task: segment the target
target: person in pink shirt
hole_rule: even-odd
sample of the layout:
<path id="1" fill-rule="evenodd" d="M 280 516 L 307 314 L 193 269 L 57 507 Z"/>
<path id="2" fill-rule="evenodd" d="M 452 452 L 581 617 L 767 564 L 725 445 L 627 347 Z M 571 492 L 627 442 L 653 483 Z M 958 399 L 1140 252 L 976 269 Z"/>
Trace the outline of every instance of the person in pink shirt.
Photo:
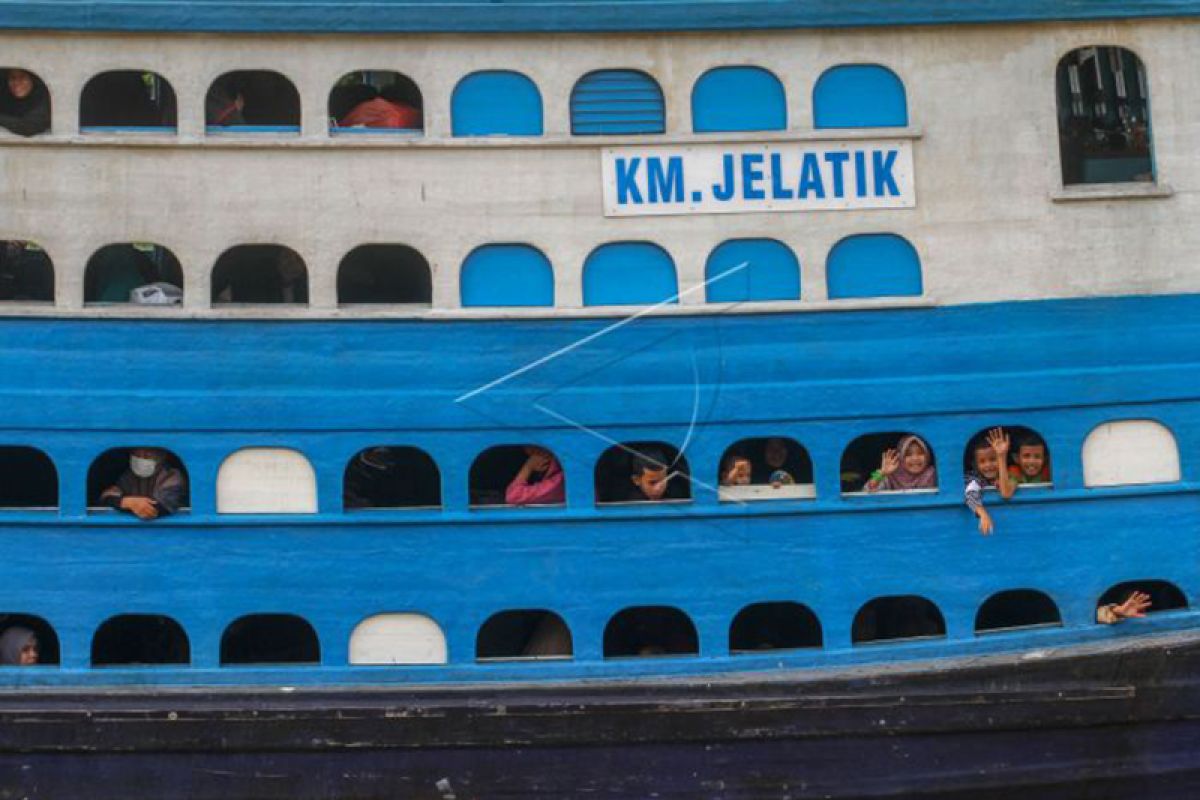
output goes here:
<path id="1" fill-rule="evenodd" d="M 561 466 L 553 455 L 546 449 L 534 446 L 527 446 L 523 448 L 528 457 L 516 475 L 506 488 L 505 503 L 516 506 L 529 505 L 561 504 L 565 502 L 565 479 Z"/>

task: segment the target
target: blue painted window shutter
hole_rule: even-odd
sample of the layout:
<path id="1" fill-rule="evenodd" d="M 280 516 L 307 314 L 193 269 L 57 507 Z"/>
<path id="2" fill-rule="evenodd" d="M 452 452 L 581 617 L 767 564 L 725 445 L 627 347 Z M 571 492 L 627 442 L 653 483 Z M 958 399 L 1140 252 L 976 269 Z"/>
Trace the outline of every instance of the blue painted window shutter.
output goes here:
<path id="1" fill-rule="evenodd" d="M 470 74 L 461 80 L 455 88 L 451 99 L 452 131 L 454 136 L 479 136 L 492 135 L 537 136 L 543 134 L 543 107 L 540 92 L 532 80 L 520 73 L 508 71 L 484 71 Z"/>
<path id="2" fill-rule="evenodd" d="M 921 267 L 917 252 L 907 240 L 894 234 L 866 234 L 847 237 L 836 244 L 829 254 L 825 268 L 829 299 L 901 296 L 921 296 L 923 289 Z"/>
<path id="3" fill-rule="evenodd" d="M 577 135 L 631 134 L 663 133 L 665 129 L 665 109 L 662 91 L 656 81 L 647 74 L 632 70 L 605 70 L 588 73 L 576 83 L 570 99 L 571 131 Z"/>
<path id="4" fill-rule="evenodd" d="M 903 83 L 897 75 L 885 67 L 869 64 L 838 65 L 824 72 L 819 78 L 813 91 L 814 127 L 819 128 L 903 127 L 908 125 L 907 101 Z"/>
<path id="5" fill-rule="evenodd" d="M 774 74 L 762 68 L 745 66 L 712 69 L 697 80 L 692 93 L 693 131 L 700 132 L 784 130 L 787 125 L 786 99 L 783 87 Z"/>
<path id="6" fill-rule="evenodd" d="M 715 248 L 707 260 L 705 272 L 707 302 L 795 300 L 800 298 L 800 266 L 793 252 L 781 242 L 770 239 L 742 239 L 726 241 Z"/>
<path id="7" fill-rule="evenodd" d="M 479 247 L 470 253 L 463 263 L 460 278 L 461 302 L 464 307 L 554 306 L 554 284 L 553 269 L 548 259 L 536 248 L 522 244 L 491 244 Z"/>
<path id="8" fill-rule="evenodd" d="M 678 293 L 674 262 L 668 253 L 656 245 L 646 242 L 619 242 L 600 246 L 589 255 L 583 267 L 583 301 L 585 306 L 622 305 L 649 305 L 669 300 Z"/>

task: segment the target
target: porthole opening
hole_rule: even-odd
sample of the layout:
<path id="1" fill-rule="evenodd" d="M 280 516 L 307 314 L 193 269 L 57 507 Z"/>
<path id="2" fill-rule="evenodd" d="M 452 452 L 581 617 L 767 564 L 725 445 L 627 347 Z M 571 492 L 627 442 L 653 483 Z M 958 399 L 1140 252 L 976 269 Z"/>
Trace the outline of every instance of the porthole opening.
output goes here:
<path id="1" fill-rule="evenodd" d="M 1123 603 L 1135 591 L 1149 595 L 1150 605 L 1146 610 L 1147 614 L 1187 609 L 1189 605 L 1186 594 L 1174 584 L 1160 579 L 1126 581 L 1113 586 L 1104 592 L 1096 605 L 1100 606 Z"/>
<path id="2" fill-rule="evenodd" d="M 1052 598 L 1042 592 L 1034 590 L 1005 590 L 992 595 L 981 605 L 975 620 L 976 633 L 993 632 L 1034 627 L 1060 626 L 1062 622 L 1060 612 Z"/>
<path id="3" fill-rule="evenodd" d="M 256 614 L 243 617 L 230 624 L 222 636 L 220 647 L 220 660 L 222 665 L 273 664 L 316 664 L 320 662 L 320 649 L 316 632 L 308 622 L 297 616 L 286 614 Z"/>
<path id="4" fill-rule="evenodd" d="M 40 450 L 23 446 L 0 446 L 0 509 L 51 510 L 58 508 L 58 480 L 56 468 L 47 455 Z"/>
<path id="5" fill-rule="evenodd" d="M 469 475 L 470 501 L 473 506 L 533 506 L 560 505 L 565 502 L 565 477 L 561 464 L 552 452 L 542 446 L 530 445 L 508 445 L 492 447 L 480 454 L 473 463 Z"/>
<path id="6" fill-rule="evenodd" d="M 784 437 L 761 437 L 741 440 L 728 448 L 722 457 L 717 478 L 722 501 L 781 499 L 812 499 L 816 497 L 812 463 L 807 451 L 795 440 Z"/>
<path id="7" fill-rule="evenodd" d="M 432 303 L 432 276 L 428 262 L 417 250 L 405 245 L 383 244 L 371 244 L 356 247 L 343 258 L 338 271 L 337 287 L 339 304 L 401 304 L 427 306 Z"/>
<path id="8" fill-rule="evenodd" d="M 175 92 L 170 83 L 157 73 L 138 70 L 117 70 L 102 73 L 91 78 L 83 89 L 80 106 L 80 126 L 86 131 L 90 129 L 160 129 L 173 130 L 176 126 L 177 109 Z"/>
<path id="9" fill-rule="evenodd" d="M 625 609 L 613 617 L 607 625 L 604 634 L 604 658 L 696 655 L 699 651 L 699 641 L 695 626 L 687 615 L 679 609 L 665 606 L 644 606 Z"/>
<path id="10" fill-rule="evenodd" d="M 22 613 L 7 612 L 0 614 L 0 666 L 54 666 L 59 664 L 61 659 L 59 641 L 55 631 L 46 620 L 38 616 Z"/>
<path id="11" fill-rule="evenodd" d="M 730 625 L 729 649 L 734 654 L 806 648 L 817 648 L 822 646 L 822 631 L 820 623 L 815 614 L 806 606 L 792 602 L 769 602 L 750 605 L 741 610 Z"/>
<path id="12" fill-rule="evenodd" d="M 946 632 L 944 619 L 939 609 L 928 599 L 917 596 L 892 596 L 874 599 L 861 608 L 853 622 L 852 639 L 855 644 L 904 639 L 917 639 L 944 636 Z"/>
<path id="13" fill-rule="evenodd" d="M 964 473 L 976 472 L 986 477 L 996 474 L 990 464 L 995 463 L 997 469 L 1004 469 L 1015 486 L 1044 487 L 1052 484 L 1052 472 L 1049 448 L 1042 436 L 1032 429 L 1024 426 L 994 426 L 978 432 L 969 439 L 963 458 Z M 999 432 L 999 442 L 1008 446 L 1007 454 L 1001 459 L 996 454 L 991 440 Z"/>
<path id="14" fill-rule="evenodd" d="M 298 133 L 300 124 L 300 99 L 296 88 L 288 78 L 276 72 L 261 70 L 241 70 L 226 73 L 214 81 L 207 93 L 205 106 L 206 122 L 211 130 L 236 129 L 247 131 Z"/>
<path id="15" fill-rule="evenodd" d="M 142 665 L 190 664 L 190 648 L 187 635 L 177 621 L 165 616 L 145 614 L 127 614 L 111 618 L 101 625 L 93 637 L 91 659 L 93 666 Z"/>
<path id="16" fill-rule="evenodd" d="M 916 434 L 905 432 L 890 432 L 865 435 L 854 440 L 843 453 L 841 465 L 842 494 L 864 494 L 914 492 L 937 492 L 938 476 L 935 454 L 926 440 Z"/>
<path id="17" fill-rule="evenodd" d="M 553 612 L 542 610 L 518 610 L 498 613 L 489 618 L 480 629 L 476 642 L 476 659 L 481 660 L 511 660 L 524 659 L 537 660 L 570 658 L 572 654 L 572 635 L 562 618 Z"/>
<path id="18" fill-rule="evenodd" d="M 440 475 L 437 465 L 427 453 L 415 447 L 383 445 L 368 447 L 355 454 L 348 463 L 344 475 L 343 502 L 346 510 L 406 508 L 411 509 L 435 509 L 441 506 L 441 490 Z"/>
<path id="19" fill-rule="evenodd" d="M 46 251 L 34 243 L 21 240 L 0 240 L 0 301 L 54 303 L 54 267 Z"/>
<path id="20" fill-rule="evenodd" d="M 89 510 L 114 509 L 132 514 L 143 519 L 152 519 L 186 510 L 190 504 L 189 482 L 186 469 L 175 454 L 162 448 L 138 446 L 112 449 L 100 455 L 89 468 L 87 493 Z M 142 503 L 126 502 L 138 498 L 148 500 L 153 509 L 144 509 Z"/>
<path id="21" fill-rule="evenodd" d="M 277 245 L 241 245 L 232 248 L 220 256 L 212 272 L 211 302 L 214 306 L 234 304 L 308 304 L 308 279 L 306 266 L 298 254 L 289 248 Z"/>
<path id="22" fill-rule="evenodd" d="M 84 300 L 88 304 L 132 303 L 142 305 L 179 305 L 183 297 L 183 277 L 180 263 L 171 251 L 158 245 L 149 243 L 127 243 L 108 245 L 98 250 L 89 260 L 85 271 L 84 286 Z"/>
<path id="23" fill-rule="evenodd" d="M 383 131 L 420 133 L 423 128 L 422 96 L 420 90 L 411 79 L 395 71 L 366 70 L 348 73 L 339 80 L 330 93 L 328 109 L 331 131 L 339 134 L 373 130 Z"/>
<path id="24" fill-rule="evenodd" d="M 690 469 L 685 458 L 675 447 L 662 442 L 637 441 L 624 443 L 606 450 L 597 462 L 595 470 L 595 487 L 597 502 L 601 504 L 635 502 L 665 502 L 691 499 Z"/>
<path id="25" fill-rule="evenodd" d="M 6 78 L 0 88 L 0 126 L 17 135 L 27 137 L 44 133 L 49 130 L 51 119 L 51 97 L 47 87 L 40 77 L 28 70 L 18 67 L 2 67 L 0 71 Z"/>

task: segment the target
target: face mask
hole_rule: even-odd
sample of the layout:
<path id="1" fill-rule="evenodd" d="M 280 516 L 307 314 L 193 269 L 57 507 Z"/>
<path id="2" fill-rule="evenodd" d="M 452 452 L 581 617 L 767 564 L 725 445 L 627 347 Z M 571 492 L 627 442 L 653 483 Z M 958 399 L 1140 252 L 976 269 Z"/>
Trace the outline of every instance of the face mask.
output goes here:
<path id="1" fill-rule="evenodd" d="M 144 458 L 136 456 L 130 456 L 130 468 L 134 475 L 140 478 L 147 478 L 154 474 L 157 467 L 157 460 L 150 458 Z"/>

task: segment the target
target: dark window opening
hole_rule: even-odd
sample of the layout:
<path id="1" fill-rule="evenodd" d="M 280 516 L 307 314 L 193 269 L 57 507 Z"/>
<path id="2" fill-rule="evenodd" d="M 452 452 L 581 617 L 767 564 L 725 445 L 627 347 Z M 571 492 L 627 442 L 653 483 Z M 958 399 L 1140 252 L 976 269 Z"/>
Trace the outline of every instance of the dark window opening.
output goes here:
<path id="1" fill-rule="evenodd" d="M 993 631 L 1029 627 L 1061 625 L 1061 615 L 1054 601 L 1045 593 L 1034 590 L 1007 590 L 995 594 L 988 598 L 980 608 L 976 616 L 975 627 L 976 632 Z"/>
<path id="2" fill-rule="evenodd" d="M 847 447 L 842 456 L 840 477 L 842 494 L 866 492 L 933 491 L 937 490 L 938 478 L 935 455 L 926 440 L 914 434 L 901 432 L 891 432 L 865 435 L 856 439 Z"/>
<path id="3" fill-rule="evenodd" d="M 178 622 L 166 616 L 142 614 L 129 614 L 111 618 L 99 627 L 93 637 L 91 658 L 93 666 L 180 664 L 190 664 L 190 649 L 188 637 Z"/>
<path id="4" fill-rule="evenodd" d="M 308 284 L 306 267 L 299 255 L 289 248 L 277 245 L 241 245 L 232 248 L 221 255 L 213 269 L 211 298 L 213 305 L 232 304 L 304 304 L 308 303 Z"/>
<path id="5" fill-rule="evenodd" d="M 171 84 L 156 73 L 136 70 L 121 70 L 102 73 L 91 78 L 83 89 L 80 105 L 80 128 L 175 128 L 177 123 L 176 96 Z"/>
<path id="6" fill-rule="evenodd" d="M 0 127 L 20 136 L 28 137 L 47 132 L 51 121 L 51 100 L 49 90 L 41 78 L 25 69 L 17 67 L 2 67 L 0 73 L 5 77 L 0 87 Z"/>
<path id="7" fill-rule="evenodd" d="M 0 666 L 21 666 L 18 660 L 19 650 L 27 641 L 24 631 L 32 632 L 36 640 L 38 654 L 37 665 L 44 666 L 58 665 L 61 660 L 59 640 L 54 629 L 47 621 L 40 617 L 23 613 L 3 612 L 0 616 Z"/>
<path id="8" fill-rule="evenodd" d="M 343 501 L 345 509 L 396 508 L 436 508 L 441 506 L 440 473 L 434 460 L 426 453 L 418 448 L 405 446 L 374 446 L 360 451 L 348 462 L 344 475 Z"/>
<path id="9" fill-rule="evenodd" d="M 699 643 L 696 629 L 689 617 L 677 608 L 662 606 L 630 607 L 618 613 L 608 622 L 604 634 L 604 657 L 649 657 L 679 655 L 696 655 L 699 651 Z"/>
<path id="10" fill-rule="evenodd" d="M 783 437 L 764 437 L 740 440 L 727 449 L 720 462 L 717 478 L 723 499 L 815 498 L 813 487 L 813 466 L 807 451 L 795 440 Z"/>
<path id="11" fill-rule="evenodd" d="M 419 132 L 423 129 L 423 105 L 421 91 L 411 79 L 395 71 L 356 71 L 342 77 L 330 92 L 328 108 L 331 130 L 341 133 L 374 129 L 379 130 Z"/>
<path id="12" fill-rule="evenodd" d="M 58 481 L 56 468 L 46 454 L 33 448 L 22 446 L 0 446 L 0 508 L 13 509 L 54 509 L 58 507 Z"/>
<path id="13" fill-rule="evenodd" d="M 320 662 L 320 649 L 316 633 L 310 624 L 298 616 L 283 614 L 256 614 L 243 617 L 230 624 L 222 636 L 220 648 L 220 660 L 222 665 L 267 664 L 295 663 L 300 664 L 316 664 Z"/>
<path id="14" fill-rule="evenodd" d="M 128 243 L 104 246 L 91 256 L 86 267 L 84 283 L 84 298 L 86 303 L 132 303 L 146 305 L 176 305 L 182 302 L 183 275 L 179 261 L 171 251 L 156 244 Z"/>
<path id="15" fill-rule="evenodd" d="M 54 269 L 48 254 L 39 246 L 31 242 L 18 240 L 0 241 L 0 301 L 54 302 Z"/>
<path id="16" fill-rule="evenodd" d="M 821 625 L 815 614 L 806 606 L 792 602 L 771 602 L 750 605 L 740 611 L 731 624 L 729 639 L 730 651 L 734 653 L 749 653 L 763 651 L 822 647 L 823 640 Z"/>
<path id="17" fill-rule="evenodd" d="M 351 251 L 343 259 L 338 270 L 338 301 L 342 304 L 361 304 L 380 303 L 429 305 L 432 301 L 432 282 L 431 271 L 427 261 L 417 250 L 404 245 L 362 245 Z"/>
<path id="18" fill-rule="evenodd" d="M 277 72 L 257 70 L 227 72 L 212 83 L 207 93 L 205 107 L 207 125 L 211 127 L 246 127 L 287 132 L 298 131 L 301 119 L 299 94 L 290 80 Z"/>
<path id="19" fill-rule="evenodd" d="M 89 469 L 87 488 L 88 505 L 90 509 L 112 507 L 112 502 L 104 496 L 109 489 L 116 486 L 122 494 L 151 497 L 158 493 L 160 503 L 168 514 L 190 507 L 189 479 L 185 465 L 174 453 L 157 447 L 112 448 L 96 458 Z M 149 456 L 159 462 L 152 475 L 140 479 L 132 470 L 133 463 L 131 457 L 135 449 L 152 451 L 152 455 L 142 452 L 141 457 Z M 178 472 L 174 477 L 171 471 Z"/>
<path id="20" fill-rule="evenodd" d="M 990 433 L 998 427 L 1008 441 L 1009 449 L 1004 463 L 999 466 L 1007 471 L 1010 477 L 1016 485 L 1045 485 L 1052 482 L 1050 454 L 1044 439 L 1035 430 L 1022 426 L 994 426 L 978 432 L 969 439 L 963 458 L 963 472 L 979 471 L 978 459 L 989 460 L 988 450 L 992 451 Z"/>
<path id="21" fill-rule="evenodd" d="M 519 610 L 501 612 L 490 617 L 479 630 L 476 642 L 476 656 L 478 660 L 493 659 L 517 659 L 570 658 L 573 651 L 571 633 L 562 618 L 553 612 L 542 610 Z"/>
<path id="22" fill-rule="evenodd" d="M 1144 66 L 1136 54 L 1123 47 L 1093 46 L 1074 50 L 1062 58 L 1057 69 L 1058 116 L 1063 185 L 1138 181 L 1147 182 L 1155 180 L 1148 90 Z"/>
<path id="23" fill-rule="evenodd" d="M 559 505 L 565 503 L 565 480 L 560 462 L 550 450 L 534 445 L 504 445 L 490 448 L 478 456 L 472 464 L 469 474 L 470 503 L 474 506 L 508 505 L 513 506 L 540 505 Z"/>
<path id="24" fill-rule="evenodd" d="M 686 460 L 677 449 L 665 443 L 640 441 L 624 443 L 606 450 L 597 461 L 594 477 L 597 503 L 644 502 L 655 502 L 690 499 L 690 469 Z"/>
<path id="25" fill-rule="evenodd" d="M 1146 609 L 1147 613 L 1187 609 L 1189 605 L 1186 595 L 1174 584 L 1160 580 L 1134 580 L 1117 584 L 1106 591 L 1098 601 L 1097 606 L 1124 603 L 1135 590 L 1150 595 L 1150 607 Z"/>
<path id="26" fill-rule="evenodd" d="M 869 602 L 859 611 L 854 620 L 852 630 L 852 639 L 855 644 L 879 641 L 944 636 L 946 632 L 944 620 L 937 606 L 927 599 L 917 596 L 895 596 L 878 598 Z"/>

